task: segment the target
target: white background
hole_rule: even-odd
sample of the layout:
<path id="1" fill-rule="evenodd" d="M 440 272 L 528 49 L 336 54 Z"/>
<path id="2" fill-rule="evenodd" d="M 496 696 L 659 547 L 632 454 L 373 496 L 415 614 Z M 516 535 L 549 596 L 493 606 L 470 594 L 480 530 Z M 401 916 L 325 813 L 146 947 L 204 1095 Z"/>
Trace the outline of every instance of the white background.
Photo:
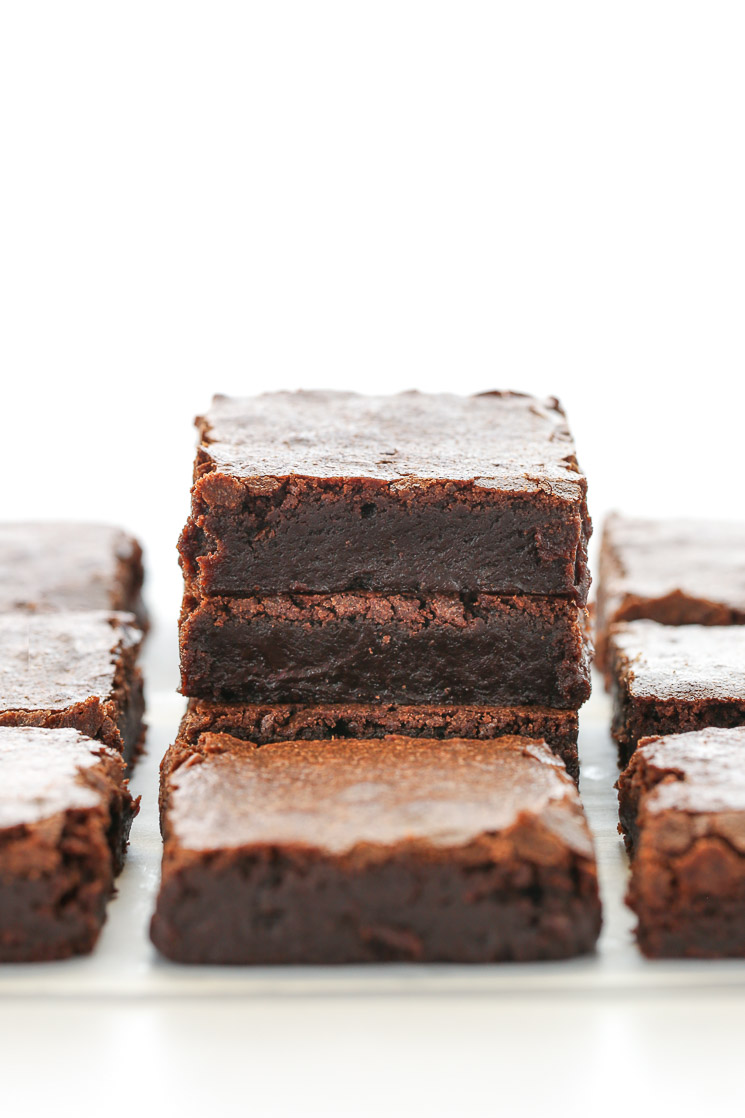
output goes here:
<path id="1" fill-rule="evenodd" d="M 740 3 L 541 3 L 397 2 L 77 3 L 0 2 L 0 361 L 3 468 L 2 517 L 77 517 L 124 522 L 143 538 L 151 558 L 151 601 L 170 630 L 179 602 L 174 543 L 186 515 L 193 443 L 192 419 L 214 392 L 249 393 L 275 387 L 346 387 L 369 391 L 508 387 L 563 397 L 591 483 L 591 510 L 741 516 L 745 273 L 745 14 Z M 233 1005 L 207 1027 L 161 1008 L 146 1018 L 113 1006 L 101 1026 L 101 1009 L 51 1012 L 25 1005 L 1 1023 L 0 1058 L 12 1052 L 16 1073 L 43 1064 L 81 1086 L 92 1082 L 88 1056 L 130 1085 L 143 1108 L 183 1095 L 200 1107 L 212 1073 L 219 1078 L 216 1113 L 362 1113 L 357 1093 L 387 1113 L 529 1112 L 514 1101 L 519 1086 L 560 1107 L 581 1084 L 580 1112 L 602 1082 L 612 1109 L 634 1076 L 633 1110 L 644 1114 L 645 1082 L 665 1083 L 668 1098 L 739 1112 L 728 1071 L 741 1027 L 743 1004 L 542 1006 L 473 1002 L 423 1007 Z M 258 1042 L 268 1074 L 240 1080 L 240 1052 Z M 543 1058 L 562 1086 L 550 1090 L 538 1067 Z"/>

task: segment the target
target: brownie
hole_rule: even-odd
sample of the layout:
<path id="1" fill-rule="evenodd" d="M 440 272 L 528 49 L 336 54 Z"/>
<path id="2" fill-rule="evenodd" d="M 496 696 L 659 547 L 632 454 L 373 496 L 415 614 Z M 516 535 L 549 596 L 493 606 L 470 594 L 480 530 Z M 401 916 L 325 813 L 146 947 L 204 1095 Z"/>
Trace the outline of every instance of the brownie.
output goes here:
<path id="1" fill-rule="evenodd" d="M 175 961 L 195 963 L 344 963 L 391 960 L 476 962 L 562 958 L 593 950 L 600 928 L 600 905 L 592 841 L 574 784 L 545 745 L 516 737 L 484 742 L 455 739 L 448 742 L 394 737 L 379 741 L 285 742 L 258 746 L 223 735 L 207 735 L 169 776 L 162 881 L 150 935 L 160 951 Z"/>
<path id="2" fill-rule="evenodd" d="M 181 564 L 195 595 L 230 596 L 297 591 L 324 594 L 360 590 L 388 593 L 452 594 L 474 592 L 565 596 L 585 605 L 589 583 L 586 551 L 591 528 L 586 505 L 586 480 L 577 463 L 574 444 L 559 402 L 502 391 L 470 396 L 407 393 L 385 396 L 316 391 L 271 393 L 249 398 L 215 397 L 208 415 L 197 420 L 199 435 L 191 514 L 180 541 Z"/>
<path id="3" fill-rule="evenodd" d="M 640 620 L 614 625 L 610 635 L 608 656 L 613 698 L 612 733 L 618 744 L 620 761 L 625 765 L 641 737 L 681 733 L 713 726 L 731 727 L 745 724 L 745 627 L 664 626 L 653 621 Z"/>
<path id="4" fill-rule="evenodd" d="M 0 726 L 72 727 L 120 752 L 130 765 L 142 749 L 144 704 L 142 674 L 135 663 L 142 636 L 132 614 L 90 610 L 37 613 L 14 612 L 0 615 Z"/>
<path id="5" fill-rule="evenodd" d="M 579 774 L 577 747 L 578 712 L 544 707 L 520 707 L 370 704 L 339 703 L 333 704 L 254 704 L 222 703 L 191 698 L 177 735 L 187 748 L 196 744 L 202 733 L 224 733 L 262 745 L 273 742 L 293 740 L 330 740 L 340 738 L 379 739 L 392 735 L 434 739 L 463 738 L 486 740 L 516 735 L 545 741 L 556 755 L 563 760 L 570 775 L 577 781 Z"/>
<path id="6" fill-rule="evenodd" d="M 185 599 L 180 628 L 182 693 L 195 697 L 258 703 L 370 702 L 498 705 L 544 705 L 576 710 L 589 696 L 589 653 L 584 631 L 584 611 L 567 599 L 505 598 L 482 594 L 472 598 L 446 597 L 382 596 L 360 592 L 335 595 L 260 595 L 244 598 Z"/>
<path id="7" fill-rule="evenodd" d="M 627 901 L 638 917 L 637 938 L 642 952 L 651 957 L 745 957 L 745 727 L 725 729 L 711 728 L 678 735 L 644 739 L 618 782 L 621 824 L 633 857 Z"/>
<path id="8" fill-rule="evenodd" d="M 122 866 L 131 822 L 138 809 L 129 792 L 121 756 L 72 729 L 43 729 L 35 727 L 0 727 L 0 963 L 58 959 L 91 951 L 105 919 L 106 904 L 113 891 L 114 878 Z"/>
<path id="9" fill-rule="evenodd" d="M 118 528 L 101 524 L 58 522 L 0 523 L 0 613 L 18 609 L 37 612 L 59 610 L 110 610 L 134 613 L 141 628 L 147 628 L 147 616 L 142 597 L 143 573 L 142 552 L 138 542 Z"/>
<path id="10" fill-rule="evenodd" d="M 648 619 L 669 625 L 699 624 L 716 626 L 745 623 L 745 523 L 698 520 L 656 520 L 634 519 L 613 515 L 605 521 L 600 552 L 596 618 L 597 660 L 602 670 L 607 670 L 607 647 L 610 626 L 620 621 Z"/>

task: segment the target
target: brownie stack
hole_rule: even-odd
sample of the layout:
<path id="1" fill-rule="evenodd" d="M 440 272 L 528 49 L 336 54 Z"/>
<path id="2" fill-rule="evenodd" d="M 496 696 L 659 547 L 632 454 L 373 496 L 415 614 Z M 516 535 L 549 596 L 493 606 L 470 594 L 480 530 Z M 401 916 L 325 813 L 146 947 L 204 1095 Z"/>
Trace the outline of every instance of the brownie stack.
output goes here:
<path id="1" fill-rule="evenodd" d="M 498 392 L 471 397 L 409 393 L 388 397 L 365 397 L 350 393 L 301 392 L 237 399 L 217 396 L 208 415 L 200 420 L 191 514 L 179 544 L 186 588 L 180 625 L 182 692 L 191 698 L 181 737 L 194 743 L 202 732 L 218 730 L 261 744 L 289 739 L 374 738 L 396 733 L 429 738 L 491 738 L 516 733 L 545 739 L 577 776 L 577 711 L 590 692 L 584 608 L 588 592 L 586 484 L 563 413 L 556 401 Z"/>
<path id="2" fill-rule="evenodd" d="M 586 486 L 559 403 L 516 394 L 360 396 L 352 393 L 300 392 L 236 399 L 217 396 L 200 429 L 190 515 L 179 545 L 185 588 L 180 624 L 182 692 L 190 698 L 178 738 L 162 763 L 163 881 L 151 934 L 163 953 L 186 962 L 336 962 L 387 958 L 476 960 L 562 957 L 591 949 L 599 928 L 599 904 L 592 843 L 571 777 L 577 777 L 577 710 L 590 693 L 585 608 L 588 587 Z"/>

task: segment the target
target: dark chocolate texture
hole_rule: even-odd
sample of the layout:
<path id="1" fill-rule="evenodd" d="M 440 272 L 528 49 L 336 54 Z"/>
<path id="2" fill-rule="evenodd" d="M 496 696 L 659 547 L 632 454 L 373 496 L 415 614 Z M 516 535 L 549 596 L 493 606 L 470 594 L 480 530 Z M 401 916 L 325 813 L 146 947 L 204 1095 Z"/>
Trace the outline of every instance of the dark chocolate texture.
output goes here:
<path id="1" fill-rule="evenodd" d="M 621 824 L 633 856 L 627 901 L 638 917 L 637 937 L 641 950 L 650 957 L 744 957 L 745 949 L 745 727 L 728 729 L 710 728 L 690 733 L 643 739 L 618 783 Z"/>
<path id="2" fill-rule="evenodd" d="M 121 756 L 71 729 L 50 730 L 33 727 L 0 727 L 0 962 L 23 962 L 58 959 L 91 951 L 98 937 L 116 874 L 122 867 L 130 826 L 138 807 L 129 794 Z"/>
<path id="3" fill-rule="evenodd" d="M 133 615 L 92 610 L 72 612 L 28 613 L 20 611 L 0 615 L 0 726 L 40 726 L 50 728 L 71 727 L 121 752 L 126 762 L 131 763 L 142 748 L 144 703 L 142 677 L 135 663 L 142 636 Z"/>
<path id="4" fill-rule="evenodd" d="M 577 709 L 589 695 L 589 655 L 584 630 L 584 612 L 565 599 L 503 598 L 483 594 L 470 599 L 440 596 L 425 598 L 349 593 L 337 595 L 272 595 L 238 599 L 185 599 L 180 628 L 182 692 L 190 696 L 229 701 L 285 703 L 370 702 L 495 705 L 500 706 L 546 705 L 563 709 Z"/>
<path id="5" fill-rule="evenodd" d="M 682 733 L 712 726 L 731 727 L 745 724 L 745 627 L 665 626 L 652 621 L 641 620 L 615 625 L 611 633 L 608 657 L 613 699 L 612 732 L 619 746 L 620 762 L 626 764 L 641 737 Z"/>
<path id="6" fill-rule="evenodd" d="M 67 522 L 22 522 L 0 524 L 0 611 L 21 610 L 40 612 L 59 610 L 111 610 L 135 613 L 141 628 L 147 628 L 147 617 L 141 594 L 144 576 L 140 543 L 120 529 L 109 525 Z"/>
<path id="7" fill-rule="evenodd" d="M 351 590 L 397 593 L 453 594 L 479 592 L 565 596 L 585 604 L 589 585 L 586 555 L 591 526 L 586 507 L 586 484 L 563 413 L 556 400 L 496 392 L 471 397 L 415 393 L 373 397 L 337 392 L 278 392 L 250 398 L 215 397 L 209 414 L 197 421 L 200 433 L 190 518 L 180 541 L 181 562 L 195 594 L 235 597 L 274 592 L 334 593 Z"/>
<path id="8" fill-rule="evenodd" d="M 604 672 L 607 668 L 607 648 L 610 626 L 621 621 L 648 619 L 667 625 L 701 624 L 709 626 L 745 624 L 745 523 L 698 520 L 658 520 L 634 519 L 613 515 L 605 521 L 600 552 L 596 618 L 597 662 Z"/>
<path id="9" fill-rule="evenodd" d="M 561 958 L 592 950 L 600 928 L 600 906 L 592 841 L 573 782 L 545 745 L 514 737 L 479 743 L 455 738 L 447 742 L 396 737 L 377 741 L 288 742 L 257 746 L 222 735 L 206 735 L 168 776 L 162 883 L 150 934 L 159 950 L 174 960 L 195 963 L 340 963 L 392 960 L 473 962 Z"/>

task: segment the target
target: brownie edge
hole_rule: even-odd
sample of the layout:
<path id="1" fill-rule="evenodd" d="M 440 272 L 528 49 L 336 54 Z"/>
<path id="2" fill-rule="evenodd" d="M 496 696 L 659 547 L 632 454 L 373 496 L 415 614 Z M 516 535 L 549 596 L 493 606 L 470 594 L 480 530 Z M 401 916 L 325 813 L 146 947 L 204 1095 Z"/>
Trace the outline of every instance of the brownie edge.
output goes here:
<path id="1" fill-rule="evenodd" d="M 230 702 L 303 703 L 335 702 L 515 706 L 541 705 L 576 710 L 590 694 L 589 649 L 584 611 L 565 599 L 507 598 L 486 594 L 464 599 L 453 596 L 381 596 L 363 592 L 332 595 L 259 595 L 248 598 L 193 598 L 187 588 L 180 621 L 181 689 L 184 695 Z"/>

